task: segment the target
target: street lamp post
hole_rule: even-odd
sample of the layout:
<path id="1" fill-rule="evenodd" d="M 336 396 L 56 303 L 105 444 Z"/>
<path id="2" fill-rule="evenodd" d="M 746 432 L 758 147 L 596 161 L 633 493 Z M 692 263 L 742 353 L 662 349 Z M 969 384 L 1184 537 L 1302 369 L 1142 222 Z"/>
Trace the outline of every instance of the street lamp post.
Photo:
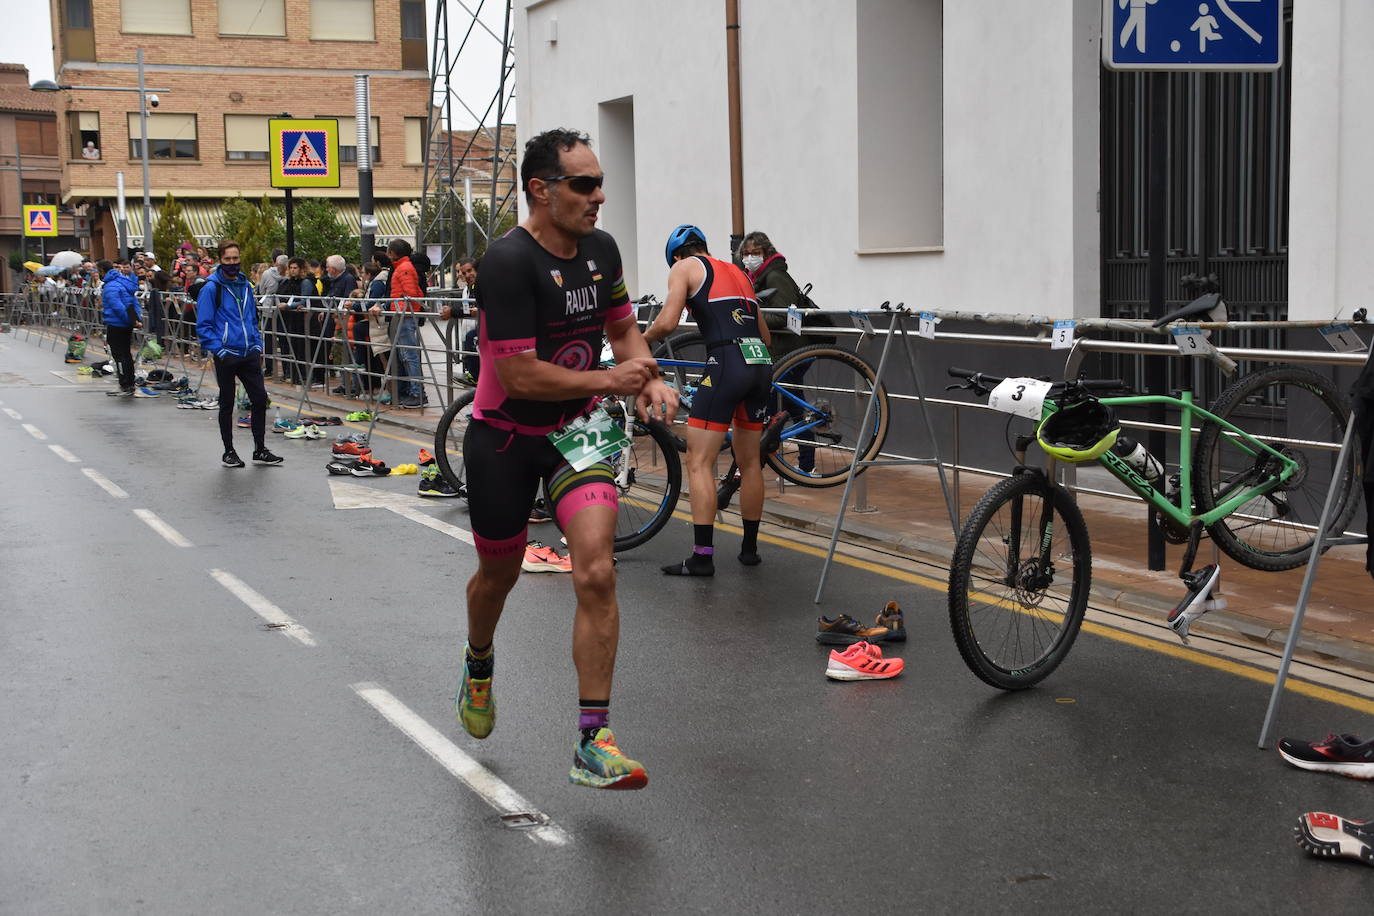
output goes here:
<path id="1" fill-rule="evenodd" d="M 138 87 L 91 86 L 59 84 L 52 80 L 40 80 L 31 84 L 30 91 L 53 92 L 65 90 L 138 92 L 140 108 L 140 143 L 143 189 L 143 247 L 146 251 L 150 246 L 152 230 L 152 215 L 150 185 L 150 171 L 148 141 L 148 99 L 151 94 L 170 92 L 170 89 L 150 89 L 145 85 L 144 51 L 139 47 L 136 56 Z"/>

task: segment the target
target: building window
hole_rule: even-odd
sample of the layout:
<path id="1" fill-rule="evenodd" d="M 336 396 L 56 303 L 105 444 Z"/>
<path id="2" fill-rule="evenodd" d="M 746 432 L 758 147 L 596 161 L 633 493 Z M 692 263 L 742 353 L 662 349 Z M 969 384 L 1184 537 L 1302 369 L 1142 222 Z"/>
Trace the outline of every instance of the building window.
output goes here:
<path id="1" fill-rule="evenodd" d="M 149 158 L 159 160 L 192 160 L 198 158 L 198 148 L 196 114 L 157 113 L 148 115 Z M 139 112 L 128 113 L 130 145 L 130 159 L 141 159 L 142 155 L 140 120 Z"/>
<path id="2" fill-rule="evenodd" d="M 62 37 L 67 60 L 95 60 L 95 53 L 92 6 L 91 0 L 62 0 L 61 8 L 64 26 Z"/>
<path id="3" fill-rule="evenodd" d="M 311 39 L 316 40 L 371 41 L 375 39 L 373 0 L 310 0 L 311 14 Z"/>
<path id="4" fill-rule="evenodd" d="M 122 32 L 129 33 L 184 35 L 191 35 L 190 0 L 120 0 L 122 13 Z"/>
<path id="5" fill-rule="evenodd" d="M 21 118 L 15 118 L 15 127 L 21 155 L 46 156 L 59 156 L 57 146 L 57 134 L 55 118 L 51 120 L 40 120 Z"/>
<path id="6" fill-rule="evenodd" d="M 23 204 L 28 205 L 55 205 L 60 203 L 60 183 L 53 181 L 37 181 L 29 179 L 23 182 Z"/>
<path id="7" fill-rule="evenodd" d="M 426 131 L 426 118 L 408 117 L 404 119 L 405 141 L 405 164 L 423 164 L 426 158 L 425 153 Z"/>
<path id="8" fill-rule="evenodd" d="M 268 115 L 225 115 L 224 119 L 226 159 L 233 161 L 267 161 L 269 154 L 269 144 Z"/>
<path id="9" fill-rule="evenodd" d="M 402 69 L 413 70 L 428 70 L 428 62 L 424 0 L 401 0 L 400 6 L 401 22 L 401 35 Z"/>
<path id="10" fill-rule="evenodd" d="M 226 36 L 249 36 L 286 37 L 284 0 L 218 0 L 218 26 L 220 34 Z"/>
<path id="11" fill-rule="evenodd" d="M 941 0 L 862 0 L 857 5 L 857 167 L 858 250 L 872 252 L 936 248 L 943 244 L 943 30 Z"/>
<path id="12" fill-rule="evenodd" d="M 71 159 L 98 160 L 103 158 L 99 124 L 99 116 L 98 112 L 75 111 L 68 114 L 70 131 Z"/>
<path id="13" fill-rule="evenodd" d="M 356 118 L 347 116 L 337 117 L 339 141 L 340 162 L 357 162 L 357 157 L 356 147 L 357 143 L 356 126 Z M 372 160 L 374 164 L 381 162 L 380 147 L 380 119 L 373 116 L 370 120 Z M 335 118 L 331 115 L 318 115 L 323 118 Z"/>

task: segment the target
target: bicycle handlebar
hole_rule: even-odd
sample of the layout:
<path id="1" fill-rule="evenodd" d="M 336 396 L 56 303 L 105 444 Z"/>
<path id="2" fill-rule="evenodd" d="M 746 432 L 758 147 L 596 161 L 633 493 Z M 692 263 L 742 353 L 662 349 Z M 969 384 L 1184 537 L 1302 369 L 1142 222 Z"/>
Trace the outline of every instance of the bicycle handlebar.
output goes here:
<path id="1" fill-rule="evenodd" d="M 1102 391 L 1121 390 L 1127 388 L 1123 381 L 1110 379 L 1071 379 L 1051 383 L 1051 392 L 1064 392 L 1072 390 L 1085 391 Z M 1005 380 L 1005 377 L 994 376 L 973 370 L 956 367 L 948 367 L 947 372 L 951 377 L 969 380 L 970 384 L 966 386 L 950 386 L 956 388 L 965 387 L 984 392 L 988 391 Z"/>

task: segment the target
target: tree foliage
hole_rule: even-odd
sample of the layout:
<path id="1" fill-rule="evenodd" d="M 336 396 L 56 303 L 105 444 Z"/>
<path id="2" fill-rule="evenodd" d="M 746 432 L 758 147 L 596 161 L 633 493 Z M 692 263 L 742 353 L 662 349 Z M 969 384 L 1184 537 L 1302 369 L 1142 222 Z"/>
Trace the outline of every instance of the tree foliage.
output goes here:
<path id="1" fill-rule="evenodd" d="M 513 210 L 507 209 L 500 213 L 495 225 L 490 228 L 488 237 L 483 234 L 489 223 L 489 200 L 476 198 L 472 207 L 472 215 L 475 225 L 472 231 L 473 250 L 465 252 L 466 232 L 465 226 L 466 216 L 461 196 L 456 194 L 445 198 L 427 198 L 418 224 L 424 227 L 424 238 L 419 241 L 420 245 L 453 243 L 457 257 L 468 256 L 480 258 L 485 251 L 490 239 L 498 238 L 516 225 L 517 217 Z"/>
<path id="2" fill-rule="evenodd" d="M 360 241 L 339 218 L 332 202 L 322 198 L 307 198 L 295 201 L 294 212 L 294 231 L 296 255 L 311 260 L 321 260 L 332 254 L 339 254 L 350 262 L 357 261 Z M 284 208 L 282 222 L 284 238 Z"/>
<path id="3" fill-rule="evenodd" d="M 160 208 L 152 236 L 153 250 L 159 264 L 164 265 L 171 265 L 177 256 L 179 247 L 183 242 L 195 242 L 192 231 L 184 215 L 184 211 L 181 205 L 172 194 L 168 192 Z"/>
<path id="4" fill-rule="evenodd" d="M 239 242 L 241 259 L 245 266 L 269 262 L 272 249 L 284 247 L 284 231 L 277 216 L 278 208 L 264 195 L 257 204 L 236 196 L 224 203 L 219 230 L 219 239 L 232 239 Z"/>

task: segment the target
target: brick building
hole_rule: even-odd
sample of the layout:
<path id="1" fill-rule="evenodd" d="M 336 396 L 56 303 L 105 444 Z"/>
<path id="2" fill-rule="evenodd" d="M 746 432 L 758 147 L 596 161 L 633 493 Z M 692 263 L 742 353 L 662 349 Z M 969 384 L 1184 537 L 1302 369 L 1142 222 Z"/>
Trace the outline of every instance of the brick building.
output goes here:
<path id="1" fill-rule="evenodd" d="M 358 232 L 354 73 L 370 75 L 373 176 L 379 241 L 414 233 L 406 216 L 421 190 L 428 91 L 425 0 L 51 0 L 57 83 L 75 86 L 137 86 L 136 49 L 144 48 L 146 87 L 167 89 L 149 116 L 150 186 L 155 211 L 169 190 L 186 206 L 188 219 L 200 242 L 212 243 L 221 203 L 232 196 L 281 198 L 282 192 L 269 188 L 267 119 L 283 115 L 339 118 L 342 187 L 298 191 L 296 197 L 314 196 L 334 199 L 344 222 Z M 138 93 L 72 90 L 57 94 L 62 199 L 70 205 L 89 205 L 92 252 L 99 257 L 116 251 L 117 237 L 113 216 L 117 172 L 123 171 L 132 244 L 143 245 L 140 131 Z"/>
<path id="2" fill-rule="evenodd" d="M 73 233 L 73 218 L 69 212 L 59 214 L 59 237 L 41 241 L 35 238 L 25 241 L 22 235 L 22 204 L 57 204 L 60 197 L 61 166 L 54 98 L 28 90 L 29 80 L 27 68 L 21 64 L 0 63 L 0 266 L 0 291 L 14 291 L 16 277 L 7 267 L 11 251 L 37 252 L 45 250 L 48 254 L 73 247 L 76 243 Z M 23 192 L 21 200 L 18 166 L 21 161 L 23 169 Z"/>

